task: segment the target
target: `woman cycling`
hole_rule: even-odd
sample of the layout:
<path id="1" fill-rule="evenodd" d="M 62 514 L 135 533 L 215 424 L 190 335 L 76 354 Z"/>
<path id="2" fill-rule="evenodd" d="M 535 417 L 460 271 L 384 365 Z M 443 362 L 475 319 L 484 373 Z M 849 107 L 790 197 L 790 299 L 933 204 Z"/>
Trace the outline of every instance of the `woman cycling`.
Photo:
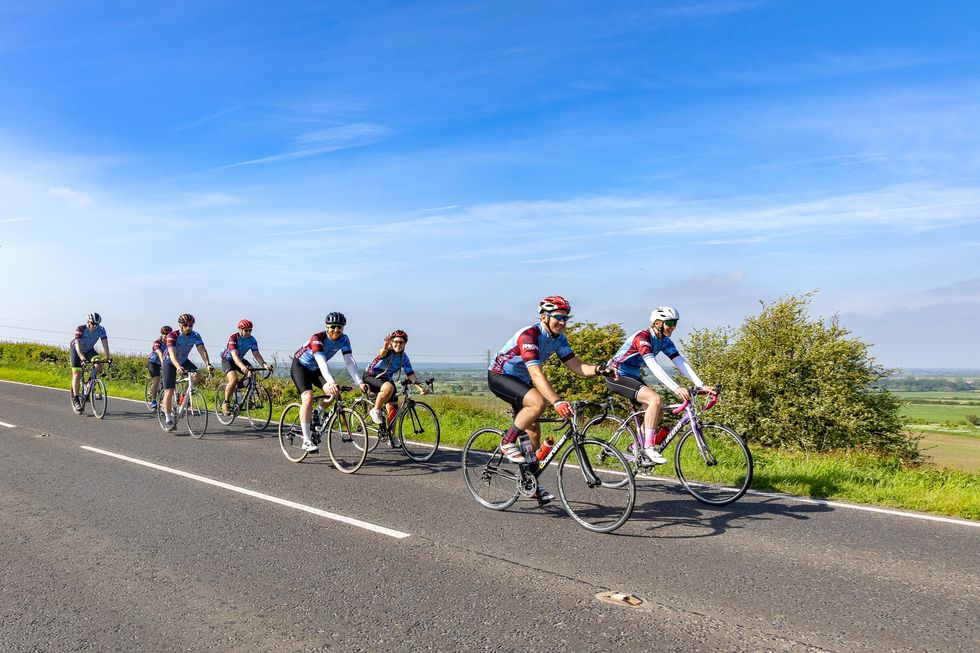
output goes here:
<path id="1" fill-rule="evenodd" d="M 350 340 L 344 332 L 347 320 L 343 313 L 331 312 L 325 318 L 326 330 L 312 335 L 307 343 L 295 352 L 290 372 L 293 381 L 301 395 L 300 421 L 303 438 L 303 450 L 314 453 L 319 450 L 312 440 L 311 424 L 313 407 L 314 387 L 321 387 L 325 395 L 332 398 L 340 396 L 341 391 L 328 369 L 327 361 L 339 351 L 343 356 L 349 373 L 355 384 L 366 394 L 368 387 L 361 380 L 353 355 Z"/>
<path id="2" fill-rule="evenodd" d="M 397 390 L 392 380 L 403 369 L 409 381 L 417 386 L 422 394 L 427 394 L 428 390 L 420 381 L 414 371 L 405 349 L 407 342 L 407 333 L 402 330 L 395 330 L 385 338 L 381 349 L 365 372 L 363 382 L 376 393 L 375 406 L 369 412 L 370 419 L 376 424 L 382 424 L 382 406 L 389 404 L 388 418 L 393 415 L 397 402 Z M 389 445 L 393 447 L 397 444 L 389 439 Z"/>
<path id="3" fill-rule="evenodd" d="M 251 335 L 253 328 L 253 323 L 247 319 L 241 319 L 237 326 L 237 332 L 230 335 L 225 349 L 221 354 L 222 364 L 222 370 L 225 374 L 228 382 L 225 391 L 225 395 L 221 407 L 221 412 L 225 415 L 229 415 L 231 397 L 237 387 L 239 371 L 246 377 L 251 374 L 250 368 L 254 365 L 244 357 L 250 352 L 254 352 L 254 356 L 265 369 L 271 370 L 272 366 L 266 363 L 258 349 L 257 340 Z"/>
<path id="4" fill-rule="evenodd" d="M 160 337 L 154 340 L 151 344 L 151 352 L 148 358 L 147 363 L 148 370 L 151 377 L 151 391 L 150 395 L 152 399 L 150 407 L 155 412 L 158 406 L 157 399 L 161 375 L 161 367 L 163 363 L 161 357 L 167 356 L 167 336 L 173 329 L 168 325 L 163 325 L 160 330 Z"/>
<path id="5" fill-rule="evenodd" d="M 691 398 L 687 389 L 679 386 L 656 361 L 656 354 L 664 353 L 687 379 L 704 391 L 714 393 L 715 389 L 704 384 L 677 349 L 670 338 L 679 320 L 678 310 L 666 306 L 653 309 L 650 318 L 651 326 L 628 337 L 607 365 L 620 373 L 617 379 L 606 378 L 606 383 L 609 390 L 626 398 L 644 408 L 643 454 L 649 459 L 650 464 L 663 464 L 668 461 L 655 448 L 656 428 L 662 416 L 662 402 L 658 393 L 640 381 L 641 366 L 644 362 L 658 380 L 685 402 Z"/>

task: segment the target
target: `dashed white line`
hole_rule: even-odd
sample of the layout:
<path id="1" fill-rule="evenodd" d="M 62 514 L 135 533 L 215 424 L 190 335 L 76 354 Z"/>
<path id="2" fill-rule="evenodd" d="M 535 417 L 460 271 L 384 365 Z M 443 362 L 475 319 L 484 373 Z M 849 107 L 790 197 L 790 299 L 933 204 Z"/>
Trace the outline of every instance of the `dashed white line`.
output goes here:
<path id="1" fill-rule="evenodd" d="M 16 425 L 3 422 L 0 422 L 0 426 L 10 428 L 14 428 L 17 426 Z"/>
<path id="2" fill-rule="evenodd" d="M 266 501 L 309 513 L 398 539 L 408 538 L 410 534 L 331 512 L 258 492 L 173 468 L 88 446 L 81 446 L 82 449 L 122 460 L 161 471 L 197 481 Z"/>

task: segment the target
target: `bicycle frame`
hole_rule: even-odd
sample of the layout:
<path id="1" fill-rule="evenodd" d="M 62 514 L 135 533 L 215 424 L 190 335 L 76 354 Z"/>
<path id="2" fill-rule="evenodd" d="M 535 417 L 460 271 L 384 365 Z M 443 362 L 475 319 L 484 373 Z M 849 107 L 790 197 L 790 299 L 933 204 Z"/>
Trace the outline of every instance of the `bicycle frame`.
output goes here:
<path id="1" fill-rule="evenodd" d="M 244 389 L 240 402 L 231 408 L 236 416 L 240 413 L 242 405 L 246 405 L 249 400 L 259 390 L 261 379 L 267 379 L 272 374 L 273 370 L 263 368 L 249 367 L 250 374 L 246 377 L 237 381 L 233 394 L 240 389 Z M 262 375 L 256 374 L 256 372 L 265 372 Z"/>
<path id="2" fill-rule="evenodd" d="M 590 486 L 601 485 L 602 481 L 595 472 L 588 457 L 584 455 L 582 445 L 583 435 L 576 427 L 576 415 L 579 407 L 586 403 L 572 402 L 573 417 L 569 420 L 554 418 L 539 419 L 536 423 L 557 423 L 561 425 L 554 430 L 565 429 L 562 434 L 544 458 L 536 462 L 519 464 L 522 475 L 529 474 L 533 475 L 535 481 L 528 493 L 532 495 L 537 485 L 536 479 L 541 475 L 551 462 L 564 448 L 566 444 L 570 441 L 573 447 L 580 466 L 586 477 L 586 481 Z M 520 483 L 521 487 L 524 488 L 524 483 Z"/>

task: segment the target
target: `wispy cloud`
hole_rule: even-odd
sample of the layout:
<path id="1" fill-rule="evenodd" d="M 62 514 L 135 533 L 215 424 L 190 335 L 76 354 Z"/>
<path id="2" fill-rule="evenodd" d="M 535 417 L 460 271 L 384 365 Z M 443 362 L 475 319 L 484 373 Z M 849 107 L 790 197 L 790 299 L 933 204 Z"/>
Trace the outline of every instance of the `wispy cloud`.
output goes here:
<path id="1" fill-rule="evenodd" d="M 0 219 L 0 223 L 12 223 L 29 221 L 31 218 L 23 217 L 16 217 L 10 218 Z"/>
<path id="2" fill-rule="evenodd" d="M 277 163 L 302 159 L 340 150 L 366 146 L 384 139 L 391 134 L 391 130 L 383 126 L 367 123 L 355 123 L 303 134 L 294 140 L 293 146 L 290 150 L 273 155 L 239 162 L 221 167 L 225 169 L 253 165 Z"/>
<path id="3" fill-rule="evenodd" d="M 76 205 L 83 206 L 90 204 L 93 198 L 88 194 L 68 187 L 56 187 L 48 189 L 49 194 L 56 197 L 65 199 Z"/>

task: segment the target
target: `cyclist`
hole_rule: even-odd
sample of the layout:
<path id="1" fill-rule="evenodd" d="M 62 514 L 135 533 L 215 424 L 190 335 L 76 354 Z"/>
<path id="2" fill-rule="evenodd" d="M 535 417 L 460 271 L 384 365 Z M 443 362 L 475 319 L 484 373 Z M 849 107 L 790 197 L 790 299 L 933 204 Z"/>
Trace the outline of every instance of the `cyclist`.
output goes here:
<path id="1" fill-rule="evenodd" d="M 70 391 L 73 410 L 78 415 L 81 411 L 81 405 L 78 397 L 81 387 L 82 365 L 97 355 L 94 347 L 97 342 L 101 341 L 102 349 L 106 358 L 110 358 L 106 330 L 101 324 L 102 319 L 99 313 L 93 312 L 87 315 L 86 323 L 76 327 L 73 338 L 69 343 L 70 365 L 72 375 Z M 96 365 L 97 372 L 101 373 L 102 365 Z"/>
<path id="2" fill-rule="evenodd" d="M 619 371 L 619 379 L 606 379 L 608 389 L 626 398 L 635 404 L 640 404 L 645 410 L 644 416 L 643 453 L 651 463 L 662 464 L 668 461 L 655 449 L 656 429 L 662 416 L 662 402 L 658 393 L 640 381 L 641 366 L 644 362 L 658 380 L 684 402 L 691 398 L 687 389 L 679 386 L 656 361 L 656 354 L 664 353 L 687 379 L 703 390 L 714 394 L 715 389 L 704 384 L 678 350 L 670 338 L 676 327 L 679 319 L 679 312 L 669 305 L 653 309 L 650 318 L 651 326 L 635 333 L 626 339 L 614 356 L 608 362 L 608 366 Z"/>
<path id="3" fill-rule="evenodd" d="M 501 452 L 511 461 L 521 463 L 527 461 L 517 442 L 522 433 L 527 432 L 535 449 L 540 445 L 540 427 L 536 422 L 550 403 L 562 418 L 571 419 L 573 415 L 571 406 L 559 397 L 544 374 L 542 364 L 555 353 L 568 369 L 579 376 L 615 375 L 615 371 L 602 364 L 587 364 L 578 359 L 573 352 L 564 331 L 570 315 L 570 304 L 562 296 L 548 296 L 539 302 L 539 322 L 525 327 L 516 332 L 496 356 L 488 371 L 488 385 L 493 394 L 511 405 L 514 415 L 514 421 L 502 438 Z M 540 505 L 550 502 L 555 497 L 539 483 L 536 497 Z"/>
<path id="4" fill-rule="evenodd" d="M 262 366 L 267 370 L 271 370 L 272 366 L 266 363 L 258 349 L 257 340 L 251 335 L 253 328 L 253 323 L 247 319 L 243 319 L 238 322 L 237 331 L 230 335 L 225 349 L 221 354 L 222 370 L 226 375 L 228 382 L 225 392 L 225 396 L 220 409 L 224 415 L 228 415 L 231 398 L 237 386 L 238 380 L 238 369 L 246 377 L 251 374 L 250 369 L 253 365 L 244 357 L 251 351 Z"/>
<path id="5" fill-rule="evenodd" d="M 408 336 L 404 330 L 395 330 L 385 338 L 381 350 L 366 370 L 362 381 L 376 394 L 375 405 L 369 412 L 370 419 L 376 424 L 382 424 L 382 406 L 389 403 L 388 418 L 393 417 L 397 401 L 397 390 L 392 380 L 402 369 L 409 380 L 417 386 L 422 394 L 428 394 L 428 389 L 420 381 L 414 371 L 405 349 Z M 397 443 L 393 439 L 389 439 L 389 446 L 395 447 Z"/>
<path id="6" fill-rule="evenodd" d="M 151 395 L 153 398 L 151 404 L 151 410 L 157 410 L 157 403 L 156 399 L 160 383 L 161 369 L 163 362 L 160 358 L 166 356 L 167 349 L 166 338 L 173 329 L 168 325 L 163 325 L 160 330 L 160 337 L 153 341 L 151 345 L 151 352 L 148 358 L 147 365 L 151 379 Z"/>
<path id="7" fill-rule="evenodd" d="M 340 350 L 345 361 L 348 372 L 356 385 L 366 394 L 369 387 L 364 384 L 359 374 L 349 338 L 344 332 L 347 321 L 345 315 L 339 312 L 331 312 L 325 318 L 326 330 L 313 334 L 307 343 L 295 352 L 290 372 L 293 381 L 301 395 L 300 420 L 303 438 L 303 450 L 314 453 L 318 451 L 318 446 L 311 441 L 311 425 L 313 406 L 314 386 L 322 388 L 324 393 L 328 398 L 324 404 L 341 395 L 340 389 L 329 370 L 326 362 Z"/>
<path id="8" fill-rule="evenodd" d="M 171 331 L 166 338 L 167 350 L 162 369 L 162 373 L 164 392 L 162 400 L 162 409 L 164 410 L 167 430 L 172 431 L 176 430 L 176 422 L 172 411 L 174 390 L 177 376 L 190 372 L 194 373 L 192 379 L 195 384 L 200 382 L 201 377 L 196 365 L 187 358 L 192 348 L 196 347 L 210 372 L 214 369 L 210 362 L 208 352 L 200 335 L 192 329 L 196 321 L 193 315 L 184 313 L 178 317 L 178 330 Z"/>

